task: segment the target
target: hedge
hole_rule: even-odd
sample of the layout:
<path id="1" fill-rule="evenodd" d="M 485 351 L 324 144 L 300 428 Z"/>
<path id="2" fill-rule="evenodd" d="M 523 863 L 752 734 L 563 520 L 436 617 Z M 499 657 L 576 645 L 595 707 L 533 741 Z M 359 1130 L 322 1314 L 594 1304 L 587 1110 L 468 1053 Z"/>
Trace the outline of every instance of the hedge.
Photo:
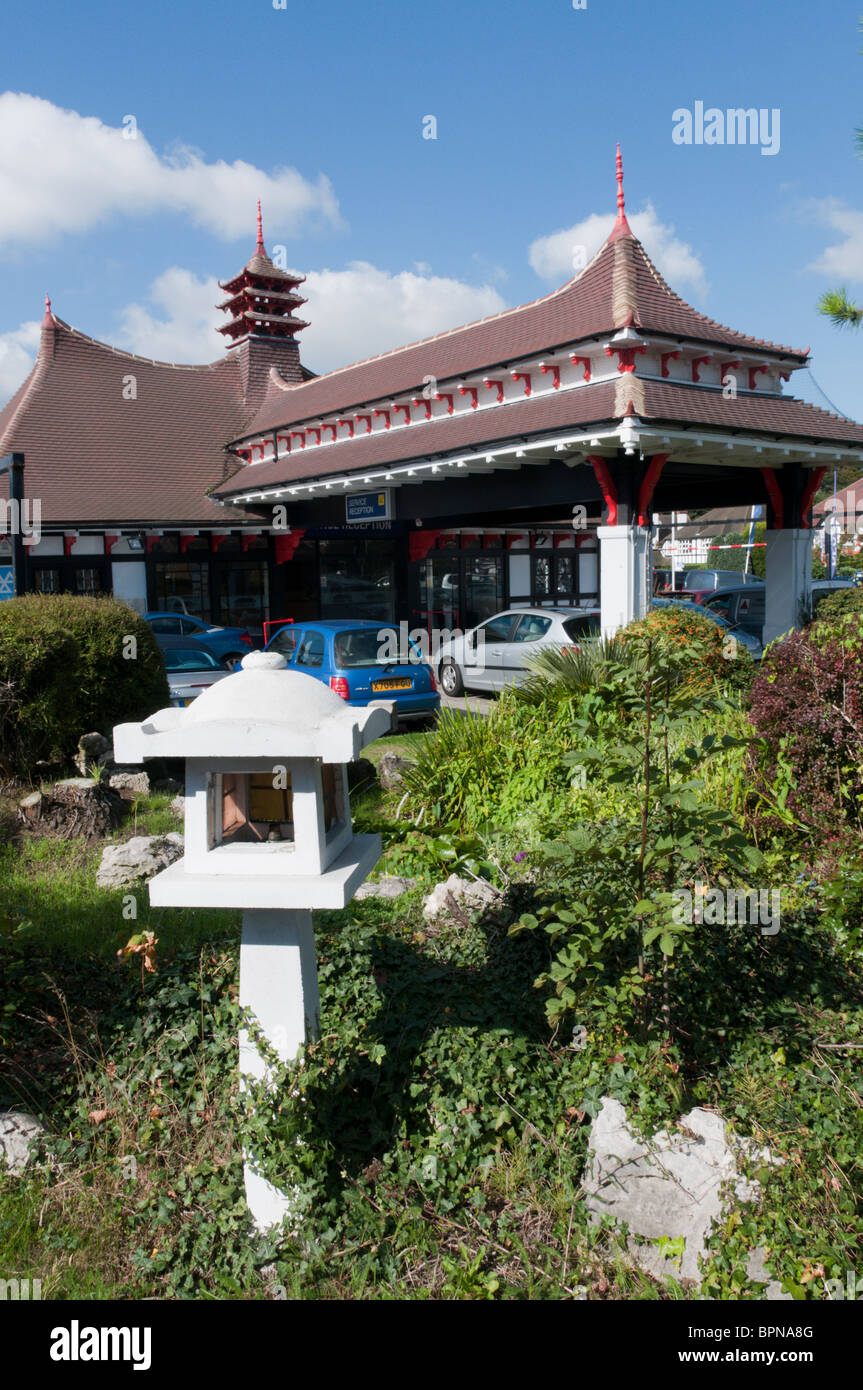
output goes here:
<path id="1" fill-rule="evenodd" d="M 141 719 L 168 704 L 170 698 L 161 655 L 148 624 L 128 606 L 108 598 L 32 594 L 0 603 L 0 771 L 8 775 L 29 775 L 37 761 L 70 762 L 83 732 L 99 731 L 109 737 L 115 723 Z"/>

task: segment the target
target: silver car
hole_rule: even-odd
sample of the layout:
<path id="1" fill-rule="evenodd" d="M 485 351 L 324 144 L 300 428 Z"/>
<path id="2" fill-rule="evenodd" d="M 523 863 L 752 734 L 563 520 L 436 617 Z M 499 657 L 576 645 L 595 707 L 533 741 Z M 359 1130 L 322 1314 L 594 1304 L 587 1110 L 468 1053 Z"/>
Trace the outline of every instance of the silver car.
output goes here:
<path id="1" fill-rule="evenodd" d="M 162 652 L 170 692 L 171 704 L 178 707 L 188 706 L 205 689 L 228 676 L 230 672 L 208 652 L 199 647 L 184 647 L 179 643 L 175 646 L 166 646 Z"/>
<path id="2" fill-rule="evenodd" d="M 451 698 L 460 695 L 464 689 L 499 691 L 526 678 L 528 659 L 546 645 L 560 649 L 577 646 L 580 640 L 597 635 L 599 631 L 600 609 L 596 608 L 522 608 L 510 610 L 494 616 L 465 633 L 443 644 L 438 655 L 439 682 L 444 693 Z"/>

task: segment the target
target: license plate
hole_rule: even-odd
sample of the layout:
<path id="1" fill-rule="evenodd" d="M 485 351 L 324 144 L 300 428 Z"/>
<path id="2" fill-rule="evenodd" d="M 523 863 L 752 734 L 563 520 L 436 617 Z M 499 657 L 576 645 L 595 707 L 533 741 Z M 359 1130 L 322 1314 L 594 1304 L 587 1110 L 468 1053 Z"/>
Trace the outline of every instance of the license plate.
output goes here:
<path id="1" fill-rule="evenodd" d="M 389 690 L 408 690 L 412 689 L 412 679 L 385 679 L 372 682 L 371 687 L 373 692 Z"/>

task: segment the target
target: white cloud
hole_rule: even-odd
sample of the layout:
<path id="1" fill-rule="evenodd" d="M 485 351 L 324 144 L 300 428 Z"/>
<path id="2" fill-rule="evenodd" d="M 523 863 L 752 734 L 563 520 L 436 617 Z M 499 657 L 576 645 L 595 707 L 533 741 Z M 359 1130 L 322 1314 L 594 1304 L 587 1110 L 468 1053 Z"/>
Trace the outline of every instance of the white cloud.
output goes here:
<path id="1" fill-rule="evenodd" d="M 173 267 L 161 273 L 149 288 L 148 300 L 158 311 L 139 303 L 130 303 L 122 311 L 117 345 L 140 355 L 182 364 L 211 362 L 217 359 L 226 348 L 224 337 L 216 332 L 217 325 L 227 321 L 226 316 L 215 307 L 225 296 L 216 279 L 199 278 L 185 268 Z"/>
<path id="2" fill-rule="evenodd" d="M 35 359 L 40 337 L 40 322 L 30 321 L 22 324 L 16 329 L 0 335 L 0 407 L 14 393 L 29 373 Z"/>
<path id="3" fill-rule="evenodd" d="M 804 206 L 803 215 L 840 234 L 843 240 L 825 249 L 806 269 L 831 277 L 841 277 L 858 282 L 863 281 L 863 213 L 847 207 L 834 197 L 818 200 L 811 200 Z"/>
<path id="4" fill-rule="evenodd" d="M 660 221 L 652 204 L 648 202 L 644 211 L 626 215 L 631 228 L 660 272 L 677 293 L 685 286 L 702 298 L 708 289 L 704 267 L 692 248 L 674 235 L 674 227 Z M 577 248 L 584 248 L 582 265 L 593 256 L 611 232 L 615 219 L 613 214 L 592 214 L 572 227 L 536 239 L 529 248 L 529 260 L 532 267 L 543 280 L 558 283 L 572 277 L 579 269 Z"/>
<path id="5" fill-rule="evenodd" d="M 338 205 L 330 182 L 322 173 L 312 182 L 292 168 L 278 168 L 269 174 L 242 160 L 207 162 L 199 151 L 179 145 L 168 156 L 157 155 L 139 128 L 133 139 L 130 115 L 117 128 L 26 93 L 5 92 L 0 97 L 0 245 L 48 242 L 64 234 L 81 233 L 112 216 L 138 217 L 163 212 L 183 215 L 213 235 L 227 240 L 247 236 L 254 226 L 255 200 L 260 197 L 273 241 L 294 234 L 316 220 L 339 224 Z"/>
<path id="6" fill-rule="evenodd" d="M 391 274 L 366 262 L 353 262 L 346 269 L 311 271 L 301 289 L 309 302 L 297 312 L 311 324 L 299 337 L 302 359 L 317 372 L 326 371 L 500 311 L 506 306 L 498 292 L 490 286 L 473 287 L 457 280 L 407 271 Z M 226 317 L 212 307 L 224 296 L 215 280 L 200 280 L 189 271 L 174 267 L 161 274 L 150 288 L 149 301 L 164 312 L 160 315 L 147 306 L 133 302 L 123 310 L 120 345 L 142 355 L 175 362 L 210 362 L 224 351 L 223 339 L 213 331 Z"/>

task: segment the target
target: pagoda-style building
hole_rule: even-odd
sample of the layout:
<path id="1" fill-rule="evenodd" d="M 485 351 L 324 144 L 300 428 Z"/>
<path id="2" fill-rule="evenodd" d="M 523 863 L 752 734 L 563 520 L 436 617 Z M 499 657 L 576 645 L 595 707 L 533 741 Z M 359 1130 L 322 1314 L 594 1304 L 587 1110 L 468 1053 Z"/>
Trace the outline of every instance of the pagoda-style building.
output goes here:
<path id="1" fill-rule="evenodd" d="M 260 216 L 254 253 L 239 274 L 223 283 L 226 353 L 212 365 L 187 367 L 149 361 L 85 337 L 46 308 L 37 363 L 0 415 L 0 457 L 15 452 L 23 461 L 24 496 L 41 499 L 41 537 L 27 545 L 26 586 L 44 591 L 113 592 L 136 604 L 260 629 L 265 618 L 362 617 L 423 628 L 467 628 L 503 609 L 527 605 L 600 607 L 606 632 L 646 610 L 654 514 L 762 504 L 767 518 L 767 639 L 801 621 L 809 583 L 812 503 L 825 469 L 850 463 L 863 472 L 863 426 L 798 400 L 789 387 L 809 352 L 731 329 L 697 311 L 669 288 L 628 225 L 618 151 L 616 223 L 589 264 L 559 289 L 529 303 L 316 377 L 299 360 L 303 276 L 278 267 L 266 253 Z"/>

